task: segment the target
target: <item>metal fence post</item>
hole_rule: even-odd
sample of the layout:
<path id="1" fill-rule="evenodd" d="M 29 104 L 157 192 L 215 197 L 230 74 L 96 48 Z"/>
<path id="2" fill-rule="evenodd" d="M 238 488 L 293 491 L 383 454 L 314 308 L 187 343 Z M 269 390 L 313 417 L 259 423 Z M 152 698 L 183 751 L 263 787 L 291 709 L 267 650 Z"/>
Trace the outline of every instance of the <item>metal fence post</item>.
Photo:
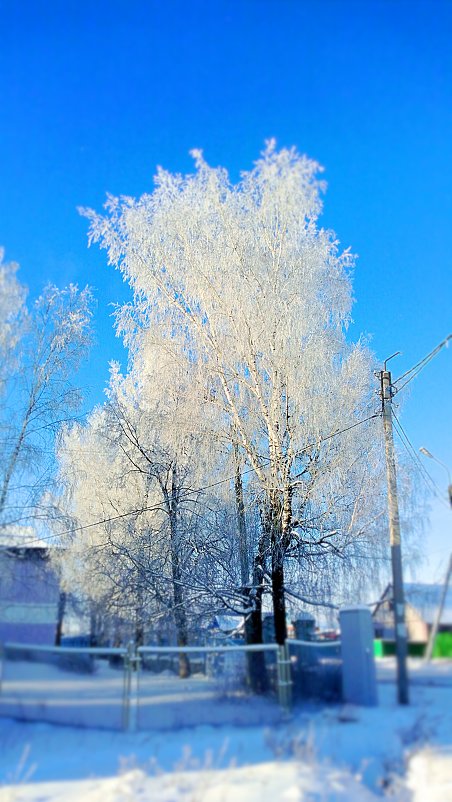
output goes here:
<path id="1" fill-rule="evenodd" d="M 125 731 L 130 730 L 131 722 L 131 695 L 132 673 L 134 658 L 134 644 L 130 641 L 127 647 L 127 652 L 124 656 L 124 682 L 123 705 L 123 727 Z"/>
<path id="2" fill-rule="evenodd" d="M 284 707 L 284 700 L 283 696 L 284 694 L 282 682 L 281 671 L 281 648 L 279 645 L 278 647 L 276 656 L 277 660 L 276 664 L 277 668 L 277 684 L 278 700 L 281 707 Z"/>
<path id="3" fill-rule="evenodd" d="M 286 640 L 284 645 L 285 663 L 285 671 L 287 687 L 287 701 L 288 711 L 291 711 L 293 702 L 292 693 L 292 671 L 290 654 L 288 641 Z"/>
<path id="4" fill-rule="evenodd" d="M 288 714 L 291 712 L 292 704 L 292 686 L 290 666 L 290 658 L 287 641 L 285 644 L 278 647 L 277 656 L 277 670 L 278 696 L 279 702 L 284 711 Z"/>
<path id="5" fill-rule="evenodd" d="M 141 660 L 140 648 L 135 645 L 132 660 L 132 667 L 134 671 L 134 686 L 131 690 L 130 696 L 129 719 L 129 731 L 135 732 L 138 727 L 138 711 L 140 687 L 140 674 L 142 659 Z"/>

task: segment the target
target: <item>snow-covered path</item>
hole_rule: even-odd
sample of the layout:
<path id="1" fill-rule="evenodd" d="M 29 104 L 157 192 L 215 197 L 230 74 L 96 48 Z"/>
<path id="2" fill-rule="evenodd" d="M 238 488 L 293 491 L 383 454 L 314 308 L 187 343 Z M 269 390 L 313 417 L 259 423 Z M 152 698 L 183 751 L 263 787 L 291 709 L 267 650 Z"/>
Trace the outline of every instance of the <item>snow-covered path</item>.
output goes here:
<path id="1" fill-rule="evenodd" d="M 410 667 L 413 680 L 410 707 L 402 708 L 396 706 L 392 664 L 388 661 L 380 665 L 380 707 L 372 709 L 333 706 L 299 710 L 290 722 L 272 727 L 197 727 L 168 733 L 144 732 L 132 734 L 0 720 L 0 802 L 195 802 L 372 802 L 385 796 L 398 802 L 452 802 L 452 665 L 441 662 L 427 669 L 418 664 Z"/>

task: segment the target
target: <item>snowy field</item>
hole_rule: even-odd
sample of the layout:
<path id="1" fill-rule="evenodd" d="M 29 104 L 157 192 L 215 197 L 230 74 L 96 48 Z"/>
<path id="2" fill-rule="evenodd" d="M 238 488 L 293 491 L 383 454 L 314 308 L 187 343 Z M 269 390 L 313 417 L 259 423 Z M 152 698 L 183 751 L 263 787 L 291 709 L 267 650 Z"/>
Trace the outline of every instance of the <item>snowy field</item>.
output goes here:
<path id="1" fill-rule="evenodd" d="M 41 723 L 24 723 L 9 719 L 0 719 L 0 801 L 5 802 L 206 802 L 364 802 L 386 798 L 400 802 L 452 802 L 452 662 L 438 661 L 427 667 L 419 661 L 410 662 L 411 706 L 402 709 L 395 703 L 394 662 L 389 659 L 378 661 L 380 706 L 374 709 L 354 708 L 341 705 L 298 709 L 290 721 L 247 727 L 232 725 L 183 728 L 170 732 L 143 731 L 135 733 L 65 727 Z"/>

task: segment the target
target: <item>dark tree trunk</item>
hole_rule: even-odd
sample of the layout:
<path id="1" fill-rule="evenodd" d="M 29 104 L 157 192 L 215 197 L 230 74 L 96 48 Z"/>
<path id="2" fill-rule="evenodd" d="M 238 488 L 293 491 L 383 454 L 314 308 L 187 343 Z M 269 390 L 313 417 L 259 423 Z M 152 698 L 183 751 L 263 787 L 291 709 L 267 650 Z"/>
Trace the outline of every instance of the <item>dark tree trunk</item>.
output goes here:
<path id="1" fill-rule="evenodd" d="M 271 550 L 271 563 L 272 591 L 274 617 L 275 637 L 276 643 L 283 646 L 287 636 L 286 612 L 285 601 L 284 578 L 284 558 L 291 539 L 292 511 L 292 491 L 289 485 L 283 493 L 282 499 L 275 493 L 270 500 Z"/>
<path id="2" fill-rule="evenodd" d="M 274 618 L 275 638 L 277 644 L 283 645 L 287 637 L 286 615 L 284 585 L 284 570 L 283 559 L 279 549 L 272 555 L 272 590 Z"/>
<path id="3" fill-rule="evenodd" d="M 135 644 L 137 648 L 144 645 L 144 629 L 142 619 L 141 617 L 137 617 L 135 628 Z"/>
<path id="4" fill-rule="evenodd" d="M 264 651 L 247 653 L 248 680 L 251 689 L 256 693 L 265 693 L 268 688 L 268 681 L 266 668 L 265 655 Z M 245 627 L 245 636 L 247 645 L 263 644 L 262 631 L 262 619 L 261 598 L 255 597 L 254 602 L 255 608 L 249 615 L 246 620 Z"/>
<path id="5" fill-rule="evenodd" d="M 268 542 L 268 527 L 263 520 L 263 532 L 258 545 L 258 550 L 253 563 L 252 586 L 248 593 L 247 603 L 253 603 L 253 609 L 246 619 L 245 630 L 246 644 L 263 644 L 262 611 L 262 601 L 266 554 Z M 248 675 L 251 689 L 257 693 L 265 693 L 268 689 L 268 679 L 264 651 L 247 653 Z"/>
<path id="6" fill-rule="evenodd" d="M 170 535 L 171 541 L 171 557 L 173 588 L 173 608 L 174 620 L 176 628 L 177 645 L 183 647 L 188 646 L 188 630 L 186 613 L 182 585 L 182 574 L 180 566 L 180 549 L 177 518 L 178 512 L 177 486 L 176 483 L 177 476 L 176 467 L 173 465 L 172 474 L 171 496 L 169 500 Z M 180 652 L 179 655 L 179 678 L 186 678 L 190 676 L 191 670 L 187 653 Z"/>
<path id="7" fill-rule="evenodd" d="M 254 609 L 245 617 L 245 640 L 247 645 L 262 644 L 262 598 L 265 554 L 263 545 L 266 538 L 265 534 L 260 541 L 257 554 L 254 560 L 252 581 L 250 587 L 248 543 L 242 478 L 240 468 L 239 452 L 237 442 L 234 440 L 235 480 L 235 495 L 237 519 L 241 582 L 244 606 L 249 607 L 251 603 Z M 265 661 L 265 656 L 263 652 L 248 652 L 247 657 L 248 682 L 251 689 L 256 693 L 264 693 L 268 686 Z"/>
<path id="8" fill-rule="evenodd" d="M 243 588 L 247 588 L 249 581 L 249 562 L 246 521 L 242 477 L 240 467 L 239 451 L 237 443 L 234 440 L 235 480 L 235 494 L 238 532 L 238 539 L 240 566 L 241 583 Z"/>
<path id="9" fill-rule="evenodd" d="M 176 629 L 177 645 L 183 647 L 188 646 L 188 630 L 181 581 L 181 575 L 178 555 L 177 550 L 172 548 L 172 568 L 173 590 L 173 612 L 175 625 Z M 186 678 L 191 674 L 189 660 L 187 654 L 181 652 L 179 655 L 179 677 Z"/>
<path id="10" fill-rule="evenodd" d="M 178 565 L 173 562 L 173 579 L 174 619 L 176 628 L 177 646 L 184 647 L 188 645 L 188 640 L 187 623 L 184 605 L 180 583 L 180 574 L 178 570 Z M 189 677 L 191 672 L 189 659 L 187 653 L 181 652 L 179 655 L 179 677 L 184 678 Z"/>
<path id="11" fill-rule="evenodd" d="M 57 620 L 55 638 L 55 646 L 60 646 L 61 642 L 64 617 L 67 597 L 65 591 L 60 591 L 58 603 L 57 616 Z"/>
<path id="12" fill-rule="evenodd" d="M 96 647 L 98 644 L 98 624 L 96 615 L 93 608 L 91 606 L 90 613 L 90 624 L 89 647 Z"/>

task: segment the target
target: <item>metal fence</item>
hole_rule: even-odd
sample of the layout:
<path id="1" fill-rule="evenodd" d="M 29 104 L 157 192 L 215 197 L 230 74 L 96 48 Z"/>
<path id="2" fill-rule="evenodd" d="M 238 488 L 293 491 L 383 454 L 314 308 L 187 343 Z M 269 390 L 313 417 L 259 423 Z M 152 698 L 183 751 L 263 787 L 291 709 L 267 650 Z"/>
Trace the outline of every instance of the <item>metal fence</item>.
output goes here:
<path id="1" fill-rule="evenodd" d="M 2 649 L 0 673 L 0 715 L 30 721 L 38 721 L 76 726 L 115 729 L 126 729 L 129 723 L 130 673 L 130 652 L 126 649 L 81 648 L 36 646 L 8 643 Z"/>
<path id="2" fill-rule="evenodd" d="M 317 700 L 334 702 L 340 700 L 342 695 L 342 667 L 341 644 L 340 640 L 328 641 L 308 641 L 289 639 L 286 644 L 290 658 L 293 697 L 294 701 Z"/>
<path id="3" fill-rule="evenodd" d="M 127 648 L 51 647 L 8 643 L 2 648 L 0 670 L 0 715 L 31 721 L 39 721 L 77 726 L 127 730 L 168 729 L 199 725 L 274 723 L 291 709 L 292 702 L 311 700 L 337 701 L 341 698 L 342 666 L 340 641 L 329 642 L 290 640 L 283 646 L 272 644 L 250 645 L 220 645 L 184 647 L 149 646 L 136 649 L 132 644 Z"/>
<path id="4" fill-rule="evenodd" d="M 38 721 L 84 727 L 133 730 L 168 729 L 198 725 L 275 723 L 291 705 L 290 659 L 287 646 L 281 648 L 275 644 L 192 647 L 140 647 L 137 651 L 132 644 L 126 648 L 52 647 L 8 643 L 2 648 L 0 668 L 0 715 L 30 721 Z"/>
<path id="5" fill-rule="evenodd" d="M 248 724 L 273 723 L 281 717 L 281 712 L 290 705 L 286 694 L 291 685 L 283 686 L 286 668 L 282 665 L 286 652 L 275 644 L 192 647 L 140 647 L 137 653 L 137 703 L 135 719 L 137 729 L 167 729 L 198 724 Z"/>

